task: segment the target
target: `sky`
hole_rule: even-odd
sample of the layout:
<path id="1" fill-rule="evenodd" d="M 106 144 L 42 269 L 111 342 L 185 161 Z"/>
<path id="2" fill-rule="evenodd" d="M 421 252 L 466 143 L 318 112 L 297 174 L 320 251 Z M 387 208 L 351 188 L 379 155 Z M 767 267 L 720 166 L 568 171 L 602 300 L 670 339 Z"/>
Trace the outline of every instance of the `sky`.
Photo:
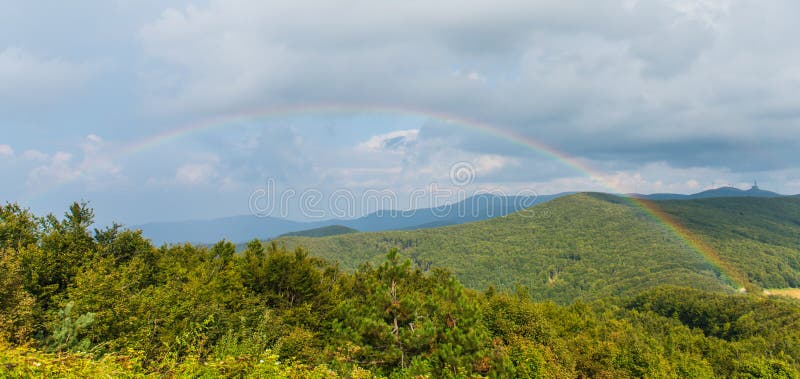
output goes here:
<path id="1" fill-rule="evenodd" d="M 577 191 L 692 193 L 728 184 L 747 189 L 755 179 L 761 187 L 787 194 L 800 193 L 800 43 L 799 1 L 652 0 L 542 1 L 533 0 L 453 1 L 180 1 L 130 0 L 21 2 L 0 0 L 0 197 L 0 201 L 17 202 L 39 213 L 62 213 L 72 201 L 87 200 L 95 208 L 99 224 L 115 221 L 130 225 L 154 221 L 198 219 L 253 213 L 255 193 L 275 187 L 273 197 L 290 193 L 318 194 L 324 200 L 344 191 L 356 198 L 373 190 L 396 193 L 398 208 L 422 205 L 411 201 L 414 191 L 448 190 L 450 194 L 490 191 L 508 194 Z M 315 195 L 287 200 L 285 217 L 303 219 L 300 201 L 313 201 Z"/>

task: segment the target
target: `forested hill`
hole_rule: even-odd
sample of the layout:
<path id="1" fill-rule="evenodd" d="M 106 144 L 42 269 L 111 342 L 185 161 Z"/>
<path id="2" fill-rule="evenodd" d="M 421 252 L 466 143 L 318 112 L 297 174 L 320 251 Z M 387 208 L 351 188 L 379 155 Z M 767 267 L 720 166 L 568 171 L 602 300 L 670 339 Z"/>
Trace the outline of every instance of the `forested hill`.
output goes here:
<path id="1" fill-rule="evenodd" d="M 332 225 L 330 226 L 322 227 L 305 230 L 294 232 L 286 233 L 280 237 L 322 237 L 346 234 L 351 233 L 355 233 L 359 230 L 340 225 Z"/>
<path id="2" fill-rule="evenodd" d="M 241 378 L 732 378 L 800 378 L 800 303 L 796 300 L 733 292 L 705 261 L 640 210 L 613 196 L 580 194 L 528 212 L 477 223 L 416 232 L 374 233 L 303 239 L 308 243 L 322 241 L 334 251 L 315 250 L 321 256 L 365 251 L 365 256 L 343 255 L 352 265 L 366 257 L 380 262 L 347 272 L 298 248 L 291 252 L 278 244 L 251 241 L 238 255 L 232 242 L 221 241 L 209 247 L 187 244 L 154 246 L 138 232 L 116 227 L 93 229 L 93 211 L 85 204 L 74 203 L 62 219 L 50 214 L 41 218 L 14 204 L 0 205 L 0 377 Z M 672 216 L 708 233 L 710 243 L 753 244 L 747 254 L 797 254 L 784 236 L 797 232 L 796 215 L 780 215 L 797 209 L 797 202 L 737 205 L 723 202 L 661 203 Z M 465 288 L 444 268 L 428 268 L 433 258 L 476 286 L 496 280 L 507 288 L 517 282 L 537 287 L 532 291 L 473 290 Z M 592 297 L 599 299 L 565 305 L 532 301 L 529 295 L 564 300 Z M 376 259 L 370 252 L 388 245 L 399 245 L 417 264 L 391 250 Z M 712 291 L 672 286 L 633 290 L 666 283 L 681 283 Z"/>
<path id="3" fill-rule="evenodd" d="M 723 259 L 747 274 L 750 280 L 765 288 L 784 287 L 800 287 L 800 197 L 762 198 L 745 198 L 716 198 L 686 201 L 673 201 L 659 202 L 660 207 L 710 244 L 719 252 Z"/>
<path id="4" fill-rule="evenodd" d="M 308 247 L 312 254 L 340 262 L 343 267 L 351 269 L 366 261 L 378 262 L 388 248 L 395 247 L 421 267 L 448 267 L 466 286 L 481 289 L 494 285 L 504 288 L 527 287 L 536 299 L 552 299 L 562 302 L 629 293 L 648 287 L 669 284 L 688 285 L 705 290 L 732 291 L 735 285 L 714 265 L 656 219 L 627 200 L 612 195 L 583 193 L 559 198 L 548 203 L 503 217 L 468 224 L 421 230 L 350 234 L 323 238 L 285 238 L 279 240 L 291 247 L 299 245 Z M 720 257 L 749 278 L 752 285 L 767 288 L 800 287 L 800 199 L 792 197 L 777 198 L 726 198 L 653 202 L 717 251 Z"/>

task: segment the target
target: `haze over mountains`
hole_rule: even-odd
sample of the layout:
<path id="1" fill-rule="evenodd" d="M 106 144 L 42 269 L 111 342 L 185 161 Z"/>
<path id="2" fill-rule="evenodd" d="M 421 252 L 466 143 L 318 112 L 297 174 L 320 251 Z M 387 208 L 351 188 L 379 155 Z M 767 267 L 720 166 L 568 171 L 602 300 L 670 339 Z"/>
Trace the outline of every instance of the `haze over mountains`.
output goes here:
<path id="1" fill-rule="evenodd" d="M 361 231 L 375 231 L 411 229 L 450 225 L 502 216 L 536 205 L 541 204 L 568 193 L 533 197 L 509 196 L 498 196 L 490 194 L 479 194 L 453 204 L 436 208 L 425 208 L 406 211 L 376 211 L 362 217 L 347 220 L 335 219 L 307 222 L 294 221 L 272 217 L 262 217 L 254 215 L 246 215 L 207 220 L 195 220 L 172 222 L 150 223 L 132 227 L 143 230 L 145 236 L 157 244 L 176 242 L 209 243 L 224 239 L 236 242 L 245 242 L 254 238 L 265 239 L 276 237 L 283 234 L 335 225 L 339 225 Z"/>
<path id="2" fill-rule="evenodd" d="M 141 229 L 146 237 L 151 239 L 155 244 L 188 242 L 195 243 L 210 243 L 225 239 L 238 243 L 246 242 L 254 238 L 267 239 L 290 233 L 333 226 L 340 226 L 366 232 L 396 230 L 410 230 L 445 226 L 483 220 L 506 215 L 533 206 L 539 205 L 574 192 L 565 192 L 551 195 L 540 195 L 536 197 L 508 196 L 501 196 L 490 194 L 478 194 L 455 204 L 434 208 L 426 208 L 404 211 L 377 211 L 356 219 L 329 219 L 318 221 L 296 221 L 273 217 L 262 217 L 254 215 L 245 215 L 205 220 L 193 220 L 150 223 L 132 226 L 135 229 Z M 629 194 L 629 196 L 651 200 L 681 200 L 726 197 L 780 197 L 784 195 L 754 187 L 744 190 L 732 187 L 722 187 L 688 195 L 667 193 L 647 194 Z"/>
<path id="3" fill-rule="evenodd" d="M 273 217 L 262 217 L 254 215 L 245 215 L 203 220 L 192 220 L 168 222 L 156 222 L 133 226 L 134 229 L 141 229 L 146 237 L 151 239 L 155 244 L 188 242 L 195 243 L 210 243 L 225 239 L 238 243 L 246 242 L 254 238 L 267 239 L 291 233 L 337 225 L 365 232 L 371 232 L 393 230 L 411 230 L 438 227 L 488 219 L 505 215 L 567 195 L 574 192 L 565 192 L 551 195 L 540 195 L 536 197 L 510 196 L 501 196 L 490 194 L 478 194 L 454 204 L 435 208 L 425 208 L 406 211 L 379 211 L 354 219 L 329 219 L 318 221 L 296 221 Z M 651 200 L 681 200 L 723 197 L 779 197 L 783 195 L 753 186 L 748 191 L 732 187 L 722 187 L 688 195 L 681 194 L 661 193 L 647 195 L 639 194 L 630 194 L 629 196 Z"/>

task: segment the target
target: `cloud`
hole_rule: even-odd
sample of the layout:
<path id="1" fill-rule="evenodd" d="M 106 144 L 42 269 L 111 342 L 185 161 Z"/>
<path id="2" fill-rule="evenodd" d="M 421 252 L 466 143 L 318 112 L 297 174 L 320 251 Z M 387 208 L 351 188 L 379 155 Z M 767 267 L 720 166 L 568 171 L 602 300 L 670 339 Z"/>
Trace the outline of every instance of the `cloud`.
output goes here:
<path id="1" fill-rule="evenodd" d="M 446 184 L 453 163 L 468 161 L 476 168 L 475 187 L 532 188 L 541 193 L 613 187 L 642 192 L 661 191 L 691 192 L 715 184 L 760 182 L 766 188 L 799 193 L 800 99 L 800 47 L 791 36 L 800 34 L 800 2 L 786 0 L 759 2 L 716 0 L 599 0 L 590 2 L 538 0 L 404 2 L 211 0 L 198 2 L 99 3 L 89 11 L 66 9 L 54 15 L 34 5 L 18 5 L 6 14 L 18 14 L 0 25 L 0 82 L 0 130 L 13 154 L 0 151 L 1 173 L 19 185 L 5 191 L 24 195 L 33 188 L 63 188 L 50 197 L 68 201 L 87 193 L 112 199 L 129 192 L 132 199 L 169 207 L 181 200 L 191 212 L 200 212 L 187 193 L 225 215 L 223 204 L 241 204 L 246 192 L 269 177 L 290 188 L 387 188 L 404 192 L 433 182 Z M 182 136 L 140 155 L 119 157 L 120 146 L 190 124 L 205 124 L 210 120 L 232 120 L 228 125 Z M 609 183 L 599 183 L 529 143 L 532 139 L 599 172 Z M 344 104 L 356 111 L 320 111 L 320 104 Z M 253 118 L 261 109 L 298 110 Z M 103 13 L 100 24 L 82 20 Z M 142 213 L 145 207 L 128 206 L 128 211 Z"/>
<path id="2" fill-rule="evenodd" d="M 47 154 L 40 151 L 33 149 L 23 151 L 22 158 L 29 161 L 45 161 L 49 158 Z"/>
<path id="3" fill-rule="evenodd" d="M 214 153 L 195 153 L 183 158 L 184 162 L 178 164 L 171 177 L 148 177 L 147 184 L 152 188 L 176 188 L 183 189 L 190 188 L 194 190 L 209 193 L 218 193 L 234 191 L 242 188 L 242 182 L 236 177 L 237 171 L 231 164 L 232 159 L 222 157 Z"/>
<path id="4" fill-rule="evenodd" d="M 12 104 L 19 106 L 45 105 L 51 102 L 65 99 L 69 93 L 79 89 L 99 71 L 101 65 L 94 63 L 73 62 L 59 57 L 43 57 L 32 54 L 27 51 L 17 47 L 11 46 L 0 51 L 0 100 L 7 105 Z"/>
<path id="5" fill-rule="evenodd" d="M 181 166 L 176 170 L 175 179 L 178 183 L 189 185 L 204 184 L 209 182 L 209 181 L 217 176 L 216 170 L 213 164 L 207 163 L 197 163 L 193 164 L 186 164 Z"/>
<path id="6" fill-rule="evenodd" d="M 453 76 L 466 79 L 466 80 L 482 82 L 483 84 L 489 80 L 485 76 L 480 73 L 476 71 L 462 72 L 461 70 L 457 70 L 453 72 Z"/>
<path id="7" fill-rule="evenodd" d="M 44 165 L 38 166 L 31 170 L 28 176 L 28 185 L 32 187 L 40 187 L 47 186 L 75 179 L 81 174 L 80 170 L 74 163 L 72 154 L 64 152 L 56 152 L 48 162 Z"/>
<path id="8" fill-rule="evenodd" d="M 81 154 L 78 160 L 71 152 L 57 151 L 50 156 L 44 153 L 34 150 L 28 150 L 22 154 L 26 160 L 38 163 L 29 172 L 27 176 L 27 186 L 32 189 L 39 190 L 69 182 L 78 181 L 92 190 L 106 188 L 124 178 L 122 174 L 122 168 L 113 161 L 111 153 L 114 147 L 95 134 L 89 134 L 79 145 Z"/>
<path id="9" fill-rule="evenodd" d="M 400 130 L 380 135 L 374 136 L 367 140 L 359 144 L 359 148 L 365 151 L 374 152 L 404 152 L 416 142 L 419 134 L 419 129 L 412 129 L 410 130 Z"/>
<path id="10" fill-rule="evenodd" d="M 428 109 L 474 119 L 546 144 L 569 155 L 601 162 L 667 162 L 682 167 L 714 165 L 731 169 L 769 169 L 794 166 L 800 158 L 772 159 L 755 147 L 741 148 L 754 139 L 790 145 L 800 143 L 800 135 L 787 135 L 800 121 L 800 105 L 794 96 L 800 73 L 789 63 L 800 57 L 800 50 L 786 36 L 800 33 L 800 28 L 787 15 L 799 10 L 793 2 L 776 2 L 763 7 L 747 3 L 671 1 L 616 1 L 576 2 L 526 1 L 476 2 L 467 7 L 453 0 L 432 4 L 390 3 L 367 6 L 356 1 L 332 3 L 298 2 L 280 4 L 241 0 L 167 10 L 140 30 L 139 39 L 149 59 L 143 77 L 152 79 L 151 106 L 161 112 L 196 113 L 235 113 L 248 108 L 317 103 L 383 104 L 414 109 Z M 464 148 L 487 154 L 492 147 L 472 138 L 460 138 Z M 761 26 L 759 19 L 775 20 Z"/>
<path id="11" fill-rule="evenodd" d="M 0 156 L 10 157 L 14 155 L 14 151 L 12 147 L 6 144 L 0 144 Z"/>
<path id="12" fill-rule="evenodd" d="M 475 158 L 475 167 L 478 174 L 487 174 L 509 166 L 518 164 L 518 161 L 512 158 L 493 154 L 488 154 L 486 155 L 481 155 Z"/>

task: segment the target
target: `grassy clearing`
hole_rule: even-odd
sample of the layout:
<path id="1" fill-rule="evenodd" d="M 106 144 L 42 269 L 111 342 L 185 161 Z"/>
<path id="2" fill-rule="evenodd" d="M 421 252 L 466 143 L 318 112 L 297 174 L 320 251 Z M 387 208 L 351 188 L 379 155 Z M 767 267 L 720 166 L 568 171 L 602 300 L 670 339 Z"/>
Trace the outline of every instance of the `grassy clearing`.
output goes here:
<path id="1" fill-rule="evenodd" d="M 790 297 L 796 299 L 800 299 L 800 288 L 778 288 L 776 289 L 765 289 L 764 294 L 768 296 L 779 296 Z"/>

